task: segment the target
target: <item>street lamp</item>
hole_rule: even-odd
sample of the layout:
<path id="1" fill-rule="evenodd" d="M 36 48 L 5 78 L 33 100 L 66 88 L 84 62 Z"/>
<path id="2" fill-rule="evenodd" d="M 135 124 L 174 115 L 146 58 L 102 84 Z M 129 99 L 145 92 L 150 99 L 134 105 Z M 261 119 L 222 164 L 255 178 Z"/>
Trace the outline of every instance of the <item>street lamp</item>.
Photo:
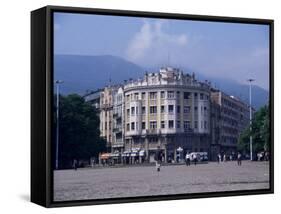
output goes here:
<path id="1" fill-rule="evenodd" d="M 59 89 L 60 84 L 64 83 L 62 82 L 64 81 L 58 80 L 55 81 L 56 87 L 56 119 L 57 123 L 56 128 L 56 156 L 55 169 L 58 169 L 58 162 L 59 146 L 59 91 L 60 87 Z"/>
<path id="2" fill-rule="evenodd" d="M 249 101 L 250 105 L 249 103 L 250 117 L 250 158 L 252 162 L 253 160 L 252 145 L 252 81 L 253 83 L 254 79 L 249 79 L 247 80 L 249 83 Z"/>

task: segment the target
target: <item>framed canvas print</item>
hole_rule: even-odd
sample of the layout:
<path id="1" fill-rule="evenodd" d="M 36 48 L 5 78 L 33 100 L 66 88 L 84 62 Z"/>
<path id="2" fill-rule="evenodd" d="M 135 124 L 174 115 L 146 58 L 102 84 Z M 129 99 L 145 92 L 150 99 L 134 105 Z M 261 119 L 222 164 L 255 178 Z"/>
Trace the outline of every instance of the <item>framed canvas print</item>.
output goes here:
<path id="1" fill-rule="evenodd" d="M 31 201 L 46 207 L 132 202 L 273 193 L 273 20 L 130 11 L 48 6 L 31 12 Z"/>

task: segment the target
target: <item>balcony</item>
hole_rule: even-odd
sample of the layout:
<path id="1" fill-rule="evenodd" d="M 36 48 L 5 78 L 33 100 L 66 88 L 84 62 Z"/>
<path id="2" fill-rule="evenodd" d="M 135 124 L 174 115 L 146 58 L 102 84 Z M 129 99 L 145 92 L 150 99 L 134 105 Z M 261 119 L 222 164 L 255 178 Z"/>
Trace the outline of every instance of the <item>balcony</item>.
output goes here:
<path id="1" fill-rule="evenodd" d="M 194 133 L 194 130 L 191 128 L 184 128 L 184 133 Z"/>
<path id="2" fill-rule="evenodd" d="M 161 130 L 159 129 L 147 129 L 146 132 L 147 135 L 160 135 L 161 134 Z"/>

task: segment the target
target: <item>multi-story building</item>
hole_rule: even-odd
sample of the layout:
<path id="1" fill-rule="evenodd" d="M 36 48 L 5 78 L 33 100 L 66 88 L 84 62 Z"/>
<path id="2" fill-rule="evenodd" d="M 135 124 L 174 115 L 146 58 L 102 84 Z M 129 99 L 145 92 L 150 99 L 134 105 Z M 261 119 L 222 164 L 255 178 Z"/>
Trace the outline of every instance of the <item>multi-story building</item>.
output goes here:
<path id="1" fill-rule="evenodd" d="M 145 162 L 153 162 L 155 151 L 160 148 L 163 153 L 163 161 L 177 160 L 177 157 L 183 157 L 186 152 L 208 152 L 210 158 L 214 160 L 218 153 L 229 153 L 236 152 L 238 139 L 243 130 L 249 125 L 249 106 L 240 100 L 221 91 L 211 88 L 210 83 L 206 81 L 202 82 L 195 79 L 195 75 L 184 74 L 178 69 L 167 67 L 162 69 L 157 73 L 146 73 L 143 78 L 136 80 L 131 80 L 123 85 L 108 86 L 101 90 L 89 93 L 83 97 L 99 110 L 101 136 L 105 138 L 107 143 L 108 152 L 119 158 L 117 162 L 123 162 L 128 163 L 136 161 Z"/>
<path id="2" fill-rule="evenodd" d="M 112 137 L 113 135 L 112 142 L 112 152 L 115 153 L 121 154 L 124 150 L 124 93 L 123 88 L 121 85 L 115 92 L 113 98 L 113 121 L 112 119 L 113 124 Z"/>
<path id="3" fill-rule="evenodd" d="M 248 126 L 250 121 L 249 116 L 249 106 L 234 96 L 230 96 L 226 94 L 219 90 L 212 89 L 211 94 L 211 103 L 212 108 L 211 112 L 211 118 L 212 122 L 211 127 L 212 130 L 211 153 L 213 157 L 217 153 L 231 153 L 236 152 L 238 140 L 240 135 L 243 131 Z"/>
<path id="4" fill-rule="evenodd" d="M 102 90 L 100 88 L 99 90 L 93 91 L 91 91 L 87 93 L 83 96 L 85 101 L 91 103 L 91 105 L 97 109 L 98 110 L 100 110 L 100 98 Z"/>
<path id="5" fill-rule="evenodd" d="M 108 151 L 109 151 L 110 153 L 113 140 L 113 111 L 114 97 L 117 90 L 117 87 L 113 86 L 108 86 L 103 89 L 103 90 L 100 95 L 100 125 L 101 137 L 103 137 L 106 141 L 107 142 L 106 146 Z"/>
<path id="6" fill-rule="evenodd" d="M 166 68 L 161 68 L 159 73 L 155 73 L 145 74 L 144 78 L 124 84 L 124 104 L 125 144 L 125 151 L 145 151 L 147 161 L 154 161 L 154 153 L 158 147 L 163 151 L 165 161 L 172 159 L 176 160 L 178 151 L 188 152 L 195 151 L 209 151 L 210 129 L 210 84 L 207 82 L 200 82 L 196 80 L 194 75 L 184 74 L 178 69 L 168 67 Z"/>

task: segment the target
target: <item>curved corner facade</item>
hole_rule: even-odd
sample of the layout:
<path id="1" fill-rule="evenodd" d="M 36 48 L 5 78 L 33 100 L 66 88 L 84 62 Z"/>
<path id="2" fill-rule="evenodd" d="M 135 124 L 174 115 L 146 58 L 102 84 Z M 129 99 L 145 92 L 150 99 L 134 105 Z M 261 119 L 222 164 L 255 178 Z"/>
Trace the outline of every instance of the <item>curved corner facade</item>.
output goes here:
<path id="1" fill-rule="evenodd" d="M 155 73 L 145 74 L 144 78 L 124 84 L 124 121 L 125 129 L 124 133 L 125 143 L 124 147 L 125 151 L 140 150 L 145 151 L 147 162 L 154 161 L 154 156 L 156 149 L 160 147 L 164 154 L 163 161 L 176 160 L 179 151 L 191 152 L 192 151 L 198 152 L 209 151 L 210 127 L 210 86 L 208 82 L 203 83 L 196 80 L 194 75 L 184 74 L 179 69 L 169 68 L 161 68 L 159 73 Z"/>

